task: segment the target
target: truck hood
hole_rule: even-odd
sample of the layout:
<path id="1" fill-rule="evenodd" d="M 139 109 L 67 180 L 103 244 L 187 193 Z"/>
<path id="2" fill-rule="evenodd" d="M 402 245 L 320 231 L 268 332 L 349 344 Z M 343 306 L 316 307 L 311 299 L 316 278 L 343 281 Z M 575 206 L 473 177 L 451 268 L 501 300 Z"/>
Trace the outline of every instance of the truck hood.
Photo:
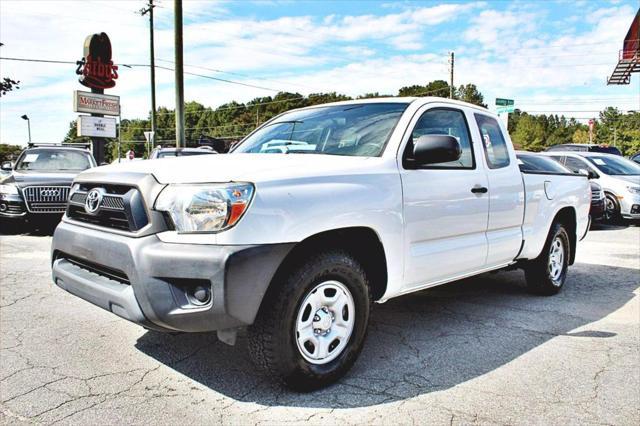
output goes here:
<path id="1" fill-rule="evenodd" d="M 321 175 L 350 174 L 362 173 L 365 169 L 374 170 L 383 162 L 382 158 L 308 154 L 244 154 L 209 155 L 182 157 L 116 164 L 94 168 L 82 173 L 83 180 L 92 180 L 92 174 L 98 182 L 100 177 L 107 175 L 112 179 L 119 173 L 133 173 L 152 174 L 158 182 L 163 184 L 176 183 L 209 183 L 234 181 L 261 182 L 283 179 L 293 179 L 297 177 L 308 177 Z"/>
<path id="2" fill-rule="evenodd" d="M 78 172 L 37 172 L 35 171 L 31 172 L 27 171 L 23 172 L 14 171 L 12 174 L 2 181 L 2 183 L 13 183 L 19 187 L 23 187 L 37 185 L 50 185 L 54 186 L 59 185 L 71 185 L 73 180 L 78 174 Z"/>

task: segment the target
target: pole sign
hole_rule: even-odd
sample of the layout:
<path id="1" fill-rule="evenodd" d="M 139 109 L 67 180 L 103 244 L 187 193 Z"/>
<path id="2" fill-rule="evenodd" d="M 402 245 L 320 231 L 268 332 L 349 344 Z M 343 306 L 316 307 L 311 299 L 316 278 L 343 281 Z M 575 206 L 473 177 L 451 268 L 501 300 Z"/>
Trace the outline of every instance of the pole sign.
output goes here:
<path id="1" fill-rule="evenodd" d="M 99 137 L 108 138 L 116 138 L 116 118 L 87 116 L 79 116 L 77 122 L 77 136 Z"/>
<path id="2" fill-rule="evenodd" d="M 512 99 L 496 98 L 495 106 L 513 106 L 514 104 L 514 100 Z"/>
<path id="3" fill-rule="evenodd" d="M 84 56 L 81 60 L 76 62 L 78 66 L 75 74 L 80 75 L 79 82 L 83 85 L 92 89 L 101 90 L 115 87 L 115 81 L 118 77 L 118 66 L 113 64 L 112 57 L 111 43 L 106 33 L 102 32 L 103 33 L 90 35 L 85 39 L 84 46 Z"/>
<path id="4" fill-rule="evenodd" d="M 74 112 L 93 113 L 106 115 L 117 116 L 120 114 L 120 100 L 119 96 L 106 95 L 75 90 L 74 93 Z"/>

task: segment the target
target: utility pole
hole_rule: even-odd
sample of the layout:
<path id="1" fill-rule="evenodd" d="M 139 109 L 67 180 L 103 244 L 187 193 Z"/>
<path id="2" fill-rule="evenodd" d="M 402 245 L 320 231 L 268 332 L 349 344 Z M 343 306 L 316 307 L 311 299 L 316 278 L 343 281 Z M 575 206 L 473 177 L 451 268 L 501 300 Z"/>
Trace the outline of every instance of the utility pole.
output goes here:
<path id="1" fill-rule="evenodd" d="M 453 100 L 454 88 L 454 51 L 450 52 L 450 56 L 449 61 L 450 67 L 449 72 L 450 70 L 450 80 L 449 84 L 450 88 L 449 93 L 449 98 Z"/>
<path id="2" fill-rule="evenodd" d="M 156 107 L 155 84 L 155 69 L 154 46 L 154 34 L 153 11 L 154 7 L 153 0 L 149 0 L 148 7 L 140 10 L 141 15 L 149 14 L 150 43 L 150 67 L 151 89 L 151 123 L 152 139 L 151 143 L 153 144 L 153 139 L 155 135 L 156 127 Z"/>
<path id="3" fill-rule="evenodd" d="M 175 99 L 176 103 L 175 110 L 176 140 L 176 148 L 185 147 L 184 112 L 184 97 L 183 52 L 183 35 L 182 0 L 174 0 L 174 29 L 175 59 Z"/>

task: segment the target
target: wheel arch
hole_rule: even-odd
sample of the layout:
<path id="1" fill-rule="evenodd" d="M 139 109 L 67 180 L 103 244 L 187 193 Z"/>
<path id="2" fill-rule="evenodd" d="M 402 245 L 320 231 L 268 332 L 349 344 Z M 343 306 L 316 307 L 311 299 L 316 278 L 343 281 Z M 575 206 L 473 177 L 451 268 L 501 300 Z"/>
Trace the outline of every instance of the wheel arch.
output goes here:
<path id="1" fill-rule="evenodd" d="M 378 234 L 370 227 L 347 227 L 321 232 L 310 236 L 299 242 L 291 249 L 278 268 L 269 286 L 270 288 L 294 267 L 301 263 L 314 253 L 328 249 L 337 249 L 344 250 L 352 255 L 362 266 L 366 273 L 371 287 L 373 300 L 380 300 L 386 291 L 388 279 L 387 260 L 382 242 Z"/>
<path id="2" fill-rule="evenodd" d="M 572 207 L 562 207 L 556 214 L 553 219 L 549 228 L 549 233 L 554 223 L 561 223 L 566 229 L 569 235 L 570 243 L 569 265 L 571 265 L 575 262 L 577 238 L 577 217 L 575 209 Z"/>

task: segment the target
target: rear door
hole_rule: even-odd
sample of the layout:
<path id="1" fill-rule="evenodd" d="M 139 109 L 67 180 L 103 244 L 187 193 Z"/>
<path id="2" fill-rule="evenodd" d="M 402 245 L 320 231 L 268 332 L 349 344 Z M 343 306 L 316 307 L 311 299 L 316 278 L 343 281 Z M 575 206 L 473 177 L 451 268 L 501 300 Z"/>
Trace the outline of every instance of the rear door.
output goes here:
<path id="1" fill-rule="evenodd" d="M 524 215 L 524 187 L 522 178 L 512 146 L 505 132 L 496 119 L 491 116 L 478 112 L 474 112 L 474 122 L 481 141 L 483 156 L 489 187 L 488 197 L 489 207 L 489 216 L 487 228 L 488 252 L 486 263 L 488 268 L 511 262 L 516 257 L 522 246 L 522 226 Z"/>
<path id="2" fill-rule="evenodd" d="M 402 152 L 400 170 L 402 182 L 405 226 L 405 291 L 433 284 L 482 269 L 485 264 L 487 252 L 486 230 L 489 206 L 487 194 L 476 189 L 487 187 L 487 177 L 482 167 L 478 164 L 468 123 L 474 117 L 463 108 L 452 107 L 448 105 L 427 104 L 413 116 Z M 417 167 L 412 161 L 413 141 L 425 134 L 441 134 L 455 136 L 462 146 L 462 155 L 459 161 Z"/>

